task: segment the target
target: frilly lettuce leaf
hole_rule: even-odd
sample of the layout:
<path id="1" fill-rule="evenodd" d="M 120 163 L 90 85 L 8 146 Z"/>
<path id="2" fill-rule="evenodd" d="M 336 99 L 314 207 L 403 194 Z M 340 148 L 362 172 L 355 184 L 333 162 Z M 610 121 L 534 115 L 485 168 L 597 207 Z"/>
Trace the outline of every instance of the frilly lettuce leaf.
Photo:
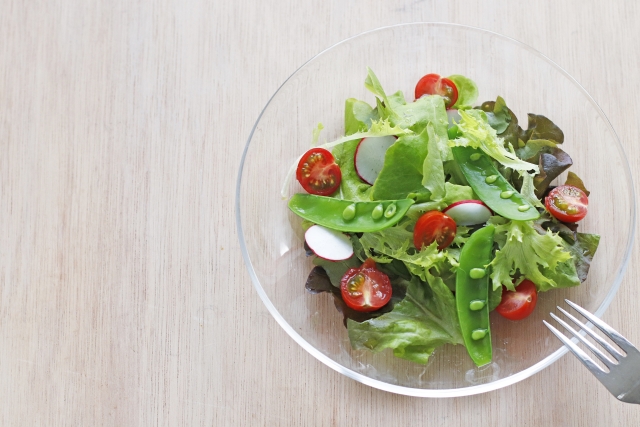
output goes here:
<path id="1" fill-rule="evenodd" d="M 494 290 L 503 285 L 511 290 L 515 289 L 513 279 L 519 275 L 534 282 L 540 291 L 560 286 L 556 281 L 542 273 L 540 267 L 554 273 L 558 265 L 571 259 L 571 254 L 564 248 L 562 239 L 558 234 L 548 231 L 544 234 L 538 234 L 531 221 L 509 221 L 505 223 L 496 225 L 496 240 L 501 248 L 495 252 L 495 257 L 491 263 L 492 270 L 491 277 Z"/>
<path id="2" fill-rule="evenodd" d="M 425 364 L 436 347 L 447 343 L 456 344 L 463 344 L 454 296 L 441 278 L 428 274 L 428 285 L 414 277 L 409 284 L 405 298 L 394 306 L 393 310 L 378 317 L 361 323 L 351 320 L 346 321 L 350 342 L 354 349 L 367 349 L 378 352 L 388 348 L 393 349 L 394 356 L 418 363 Z"/>
<path id="3" fill-rule="evenodd" d="M 359 243 L 363 249 L 365 257 L 370 257 L 381 263 L 386 263 L 396 260 L 402 261 L 410 272 L 423 280 L 427 280 L 429 272 L 439 273 L 448 266 L 458 266 L 459 251 L 453 247 L 442 251 L 437 250 L 437 242 L 423 248 L 419 251 L 413 246 L 413 221 L 404 221 L 397 225 L 377 232 L 365 233 L 359 238 Z M 464 235 L 465 229 L 461 227 L 461 231 Z M 459 239 L 465 239 L 463 234 Z"/>
<path id="4" fill-rule="evenodd" d="M 378 232 L 365 233 L 360 237 L 360 241 L 368 257 L 372 258 L 378 262 L 390 262 L 391 259 L 396 259 L 402 261 L 406 264 L 409 271 L 426 281 L 426 272 L 433 267 L 439 268 L 445 261 L 447 257 L 447 251 L 438 251 L 436 242 L 428 247 L 424 247 L 421 251 L 417 251 L 413 245 L 413 232 L 407 229 L 408 222 L 404 224 L 382 230 Z"/>
<path id="5" fill-rule="evenodd" d="M 478 95 L 478 86 L 470 79 L 461 75 L 452 75 L 447 77 L 454 82 L 458 91 L 458 99 L 452 108 L 457 109 L 462 109 L 471 107 L 476 102 Z"/>
<path id="6" fill-rule="evenodd" d="M 469 239 L 472 228 L 465 226 L 456 226 L 456 235 L 453 241 L 452 240 L 452 245 L 457 245 L 460 249 L 466 242 Z M 448 249 L 449 252 L 453 251 L 453 249 Z M 459 259 L 459 255 L 458 253 L 456 259 Z"/>
<path id="7" fill-rule="evenodd" d="M 521 187 L 520 192 L 524 199 L 535 207 L 545 208 L 535 193 L 534 177 L 528 173 L 524 173 L 520 176 L 522 176 L 523 182 Z"/>
<path id="8" fill-rule="evenodd" d="M 388 119 L 381 119 L 379 120 L 372 120 L 370 128 L 366 131 L 362 131 L 347 135 L 330 142 L 320 145 L 320 147 L 328 149 L 344 142 L 356 139 L 359 140 L 366 137 L 373 137 L 394 135 L 395 136 L 410 135 L 414 133 L 412 130 L 403 128 L 392 124 Z"/>
<path id="9" fill-rule="evenodd" d="M 388 120 L 391 125 L 411 130 L 419 134 L 431 123 L 436 134 L 447 142 L 448 119 L 443 98 L 437 95 L 425 96 L 412 102 L 407 103 L 401 91 L 388 96 L 373 71 L 369 67 L 365 85 L 376 97 L 377 111 L 381 118 Z M 453 159 L 450 147 L 445 143 L 439 143 L 440 156 L 445 161 Z"/>
<path id="10" fill-rule="evenodd" d="M 542 274 L 556 284 L 552 287 L 549 283 L 543 283 L 537 286 L 538 291 L 541 292 L 556 288 L 564 288 L 578 286 L 581 282 L 578 276 L 575 264 L 572 259 L 558 263 L 555 269 L 552 269 L 544 267 L 540 267 Z"/>
<path id="11" fill-rule="evenodd" d="M 538 166 L 519 159 L 516 155 L 505 148 L 503 139 L 498 137 L 495 130 L 489 125 L 485 112 L 481 110 L 472 109 L 470 110 L 460 110 L 459 113 L 461 117 L 458 127 L 462 133 L 462 137 L 449 142 L 456 146 L 469 146 L 480 149 L 488 155 L 503 165 L 512 169 L 525 172 L 532 171 L 539 172 Z"/>

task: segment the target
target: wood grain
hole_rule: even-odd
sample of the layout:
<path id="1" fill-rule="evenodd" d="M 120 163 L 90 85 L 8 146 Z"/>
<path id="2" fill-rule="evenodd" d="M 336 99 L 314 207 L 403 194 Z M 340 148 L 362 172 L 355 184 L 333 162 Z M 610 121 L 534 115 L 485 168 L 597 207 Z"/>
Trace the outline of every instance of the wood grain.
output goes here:
<path id="1" fill-rule="evenodd" d="M 233 213 L 235 181 L 241 154 L 250 129 L 268 98 L 293 70 L 315 53 L 347 37 L 380 26 L 412 21 L 448 21 L 486 28 L 518 39 L 547 54 L 581 82 L 610 118 L 627 151 L 636 182 L 640 182 L 638 131 L 640 6 L 629 1 L 424 1 L 372 2 L 360 0 L 238 2 L 193 0 L 33 1 L 0 1 L 0 356 L 0 426 L 253 426 L 400 425 L 591 426 L 640 424 L 639 408 L 618 403 L 574 358 L 566 357 L 532 378 L 502 390 L 478 396 L 443 400 L 410 398 L 382 392 L 347 379 L 317 361 L 291 340 L 270 316 L 252 287 L 240 254 Z M 639 254 L 636 249 L 620 290 L 604 319 L 640 344 Z"/>

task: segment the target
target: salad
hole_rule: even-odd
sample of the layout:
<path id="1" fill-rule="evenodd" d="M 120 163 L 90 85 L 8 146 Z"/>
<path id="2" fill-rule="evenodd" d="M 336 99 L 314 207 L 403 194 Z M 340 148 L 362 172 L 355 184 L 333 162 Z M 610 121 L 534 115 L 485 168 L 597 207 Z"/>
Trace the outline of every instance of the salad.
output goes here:
<path id="1" fill-rule="evenodd" d="M 539 292 L 580 285 L 585 279 L 600 239 L 598 235 L 579 232 L 577 223 L 587 215 L 589 193 L 578 176 L 570 171 L 563 185 L 551 185 L 573 164 L 569 155 L 560 148 L 564 140 L 563 131 L 544 115 L 528 114 L 528 126 L 524 130 L 502 97 L 477 105 L 478 89 L 472 79 L 459 75 L 444 77 L 429 73 L 417 82 L 414 101 L 408 101 L 402 92 L 387 93 L 370 68 L 364 84 L 375 96 L 375 106 L 353 98 L 345 100 L 345 137 L 308 150 L 291 169 L 305 192 L 294 194 L 287 203 L 291 211 L 302 218 L 307 252 L 315 265 L 305 284 L 311 293 L 330 292 L 338 310 L 342 313 L 352 347 L 377 352 L 390 348 L 397 357 L 424 364 L 436 348 L 445 344 L 464 345 L 478 367 L 491 362 L 492 354 L 489 314 L 493 310 L 510 320 L 519 321 L 533 313 Z M 323 125 L 318 125 L 313 137 L 315 146 Z"/>

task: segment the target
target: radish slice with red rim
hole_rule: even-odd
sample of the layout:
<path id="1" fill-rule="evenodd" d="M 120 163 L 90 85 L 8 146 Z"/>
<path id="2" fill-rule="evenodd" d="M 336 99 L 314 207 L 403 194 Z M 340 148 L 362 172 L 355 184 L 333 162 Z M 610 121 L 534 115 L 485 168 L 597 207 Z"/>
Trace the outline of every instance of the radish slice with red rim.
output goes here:
<path id="1" fill-rule="evenodd" d="M 337 231 L 318 225 L 312 225 L 305 233 L 305 240 L 310 249 L 319 257 L 323 258 L 330 261 L 339 261 L 347 259 L 354 255 L 353 247 L 349 236 L 341 232 Z"/>
<path id="2" fill-rule="evenodd" d="M 367 137 L 362 139 L 357 146 L 354 158 L 354 164 L 356 172 L 360 178 L 368 184 L 373 185 L 381 170 L 384 164 L 385 155 L 387 150 L 396 140 L 396 136 L 384 136 L 380 137 Z"/>
<path id="3" fill-rule="evenodd" d="M 455 221 L 457 225 L 464 226 L 483 224 L 487 222 L 492 213 L 488 206 L 481 201 L 477 200 L 464 200 L 452 204 L 442 211 L 444 213 Z"/>

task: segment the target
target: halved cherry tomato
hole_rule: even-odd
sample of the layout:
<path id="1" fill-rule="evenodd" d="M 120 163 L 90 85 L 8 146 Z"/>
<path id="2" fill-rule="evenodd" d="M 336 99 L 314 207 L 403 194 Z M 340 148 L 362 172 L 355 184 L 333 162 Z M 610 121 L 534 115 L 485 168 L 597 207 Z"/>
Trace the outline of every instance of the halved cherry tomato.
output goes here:
<path id="1" fill-rule="evenodd" d="M 296 177 L 302 186 L 308 193 L 316 195 L 327 196 L 332 194 L 338 189 L 341 179 L 341 171 L 332 154 L 327 150 L 323 148 L 313 148 L 305 153 L 299 161 L 296 173 Z"/>
<path id="2" fill-rule="evenodd" d="M 529 280 L 524 279 L 515 289 L 515 291 L 510 291 L 505 288 L 503 290 L 501 303 L 496 307 L 496 311 L 502 316 L 511 320 L 521 320 L 529 316 L 533 311 L 537 302 L 537 294 L 536 285 Z"/>
<path id="3" fill-rule="evenodd" d="M 364 262 L 360 268 L 350 268 L 341 279 L 341 294 L 344 301 L 349 307 L 355 310 L 363 312 L 368 312 L 378 310 L 388 303 L 392 294 L 392 287 L 388 276 L 384 273 L 378 270 L 374 261 L 370 258 Z"/>
<path id="4" fill-rule="evenodd" d="M 437 74 L 427 74 L 420 79 L 417 84 L 415 90 L 415 100 L 425 95 L 439 95 L 443 97 L 445 102 L 445 106 L 447 109 L 452 107 L 456 102 L 458 98 L 458 91 L 453 81 L 445 77 L 444 78 Z"/>
<path id="5" fill-rule="evenodd" d="M 414 245 L 419 250 L 424 246 L 429 246 L 435 241 L 437 242 L 439 251 L 450 245 L 456 236 L 456 224 L 453 219 L 439 211 L 430 211 L 421 216 L 418 220 L 414 229 Z"/>
<path id="6" fill-rule="evenodd" d="M 588 201 L 588 196 L 580 189 L 570 185 L 562 185 L 552 189 L 545 199 L 545 205 L 548 211 L 557 219 L 564 222 L 576 222 L 581 220 L 587 215 Z"/>

